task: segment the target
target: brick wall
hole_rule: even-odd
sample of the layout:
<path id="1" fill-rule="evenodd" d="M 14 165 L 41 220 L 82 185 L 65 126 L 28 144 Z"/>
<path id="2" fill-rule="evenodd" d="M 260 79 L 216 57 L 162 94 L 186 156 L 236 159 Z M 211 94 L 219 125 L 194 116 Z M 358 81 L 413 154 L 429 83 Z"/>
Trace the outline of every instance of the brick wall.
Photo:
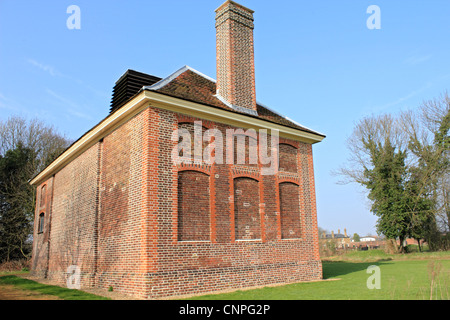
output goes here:
<path id="1" fill-rule="evenodd" d="M 313 189 L 304 195 L 299 194 L 307 187 L 314 188 L 311 146 L 293 141 L 281 141 L 291 146 L 290 155 L 291 167 L 302 168 L 293 172 L 281 172 L 276 176 L 260 176 L 258 168 L 250 165 L 204 164 L 173 166 L 170 160 L 170 147 L 163 150 L 162 146 L 172 143 L 167 140 L 176 124 L 199 120 L 161 110 L 157 112 L 164 122 L 160 123 L 159 137 L 166 137 L 166 141 L 160 139 L 159 158 L 162 164 L 158 166 L 158 204 L 159 210 L 155 233 L 157 237 L 156 262 L 157 268 L 151 275 L 151 290 L 144 296 L 148 298 L 170 295 L 181 295 L 296 281 L 321 279 L 322 271 L 318 250 L 317 225 L 315 203 L 310 203 L 314 194 Z M 195 176 L 203 180 L 199 186 L 193 181 L 190 195 L 198 194 L 191 205 L 202 208 L 207 206 L 207 200 L 201 196 L 209 182 L 210 224 L 210 241 L 179 241 L 180 214 L 178 200 L 179 173 L 189 171 L 189 180 Z M 282 228 L 280 213 L 279 185 L 284 186 L 283 182 L 289 183 L 285 193 L 289 194 L 292 202 L 297 201 L 296 211 Z M 220 130 L 225 138 L 227 129 L 237 129 L 225 125 L 203 121 L 203 126 Z M 292 145 L 296 146 L 297 153 L 292 161 Z M 172 189 L 167 184 L 167 175 L 171 175 Z M 285 228 L 290 235 L 283 238 L 282 232 Z M 291 221 L 296 214 L 300 221 Z M 167 196 L 168 190 L 172 190 L 172 196 Z M 207 224 L 203 224 L 203 230 L 207 230 Z M 294 205 L 282 207 L 287 210 Z"/>
<path id="2" fill-rule="evenodd" d="M 98 223 L 98 266 L 96 274 L 96 286 L 106 288 L 112 287 L 117 291 L 133 295 L 143 291 L 146 286 L 145 272 L 142 268 L 141 256 L 146 250 L 147 244 L 141 235 L 142 225 L 146 223 L 142 216 L 144 175 L 146 163 L 143 151 L 147 133 L 144 128 L 149 126 L 149 109 L 138 115 L 103 139 L 101 161 L 100 208 Z"/>
<path id="3" fill-rule="evenodd" d="M 92 285 L 96 265 L 95 256 L 97 234 L 96 229 L 97 223 L 96 218 L 98 210 L 98 185 L 100 144 L 97 143 L 82 154 L 53 177 L 53 199 L 50 220 L 48 277 L 65 283 L 67 268 L 72 265 L 78 265 L 83 271 L 81 284 L 88 286 Z"/>
<path id="4" fill-rule="evenodd" d="M 36 202 L 34 226 L 35 226 L 33 236 L 32 269 L 39 275 L 43 277 L 47 276 L 48 264 L 49 257 L 50 229 L 51 224 L 50 223 L 52 206 L 53 184 L 53 176 L 36 189 Z M 43 221 L 40 221 L 40 216 L 43 215 Z M 42 230 L 41 227 L 41 222 L 42 224 Z"/>
<path id="5" fill-rule="evenodd" d="M 70 264 L 81 266 L 82 286 L 111 287 L 116 291 L 144 298 L 149 298 L 210 292 L 220 290 L 317 279 L 323 277 L 319 257 L 312 154 L 311 145 L 283 139 L 279 143 L 290 145 L 286 152 L 286 169 L 273 176 L 260 176 L 260 166 L 216 164 L 174 164 L 171 160 L 171 153 L 177 142 L 171 140 L 172 132 L 182 124 L 199 120 L 165 110 L 149 107 L 85 152 L 59 172 L 48 182 L 46 194 L 53 194 L 45 208 L 39 203 L 36 210 L 37 218 L 41 210 L 52 212 L 49 227 L 50 250 L 47 255 L 44 234 L 35 236 L 33 270 L 64 283 L 65 271 Z M 226 135 L 227 125 L 203 121 L 204 128 L 216 128 Z"/>

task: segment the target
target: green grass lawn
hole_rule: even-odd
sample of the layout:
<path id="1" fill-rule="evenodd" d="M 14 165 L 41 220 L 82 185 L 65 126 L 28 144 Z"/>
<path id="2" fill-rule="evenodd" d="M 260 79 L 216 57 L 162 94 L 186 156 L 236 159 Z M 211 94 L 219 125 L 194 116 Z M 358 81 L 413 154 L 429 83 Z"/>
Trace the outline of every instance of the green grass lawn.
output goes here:
<path id="1" fill-rule="evenodd" d="M 6 275 L 4 276 L 0 276 L 0 285 L 12 285 L 19 289 L 26 290 L 36 291 L 42 294 L 56 296 L 62 299 L 67 300 L 111 300 L 105 297 L 99 296 L 78 290 L 74 289 L 70 289 L 58 286 L 47 285 L 43 284 L 16 276 L 12 275 Z"/>
<path id="2" fill-rule="evenodd" d="M 408 260 L 417 259 L 421 260 L 426 259 L 426 260 L 445 259 L 450 260 L 450 252 L 446 251 L 432 252 L 419 252 L 413 248 L 418 246 L 416 246 L 409 246 L 410 253 L 406 254 L 391 254 L 387 253 L 382 249 L 377 249 L 365 251 L 350 251 L 344 254 L 333 256 L 328 258 L 324 258 L 325 261 L 340 261 L 361 262 L 365 262 L 385 260 Z"/>
<path id="3" fill-rule="evenodd" d="M 450 300 L 450 252 L 437 252 L 411 253 L 403 255 L 390 255 L 381 250 L 370 250 L 365 252 L 358 251 L 328 258 L 323 261 L 323 276 L 326 281 L 293 284 L 274 287 L 267 287 L 258 289 L 195 297 L 191 300 L 430 300 Z M 16 276 L 0 274 L 0 284 L 12 285 L 25 290 L 34 290 L 47 295 L 53 295 L 66 300 L 86 300 L 109 299 L 77 290 L 73 290 L 62 287 L 46 285 Z M 366 280 L 373 275 L 367 273 L 368 266 L 377 265 L 380 269 L 380 289 L 368 289 Z"/>
<path id="4" fill-rule="evenodd" d="M 435 300 L 450 300 L 450 258 L 449 253 L 421 253 L 397 256 L 389 255 L 380 250 L 374 250 L 367 252 L 353 252 L 346 258 L 341 257 L 339 261 L 323 261 L 324 280 L 339 279 L 341 280 L 302 283 L 244 291 L 238 291 L 229 293 L 196 297 L 191 299 L 198 300 L 427 300 L 431 298 Z M 367 289 L 367 279 L 373 275 L 366 272 L 370 265 L 377 265 L 380 269 L 380 277 L 381 289 Z"/>

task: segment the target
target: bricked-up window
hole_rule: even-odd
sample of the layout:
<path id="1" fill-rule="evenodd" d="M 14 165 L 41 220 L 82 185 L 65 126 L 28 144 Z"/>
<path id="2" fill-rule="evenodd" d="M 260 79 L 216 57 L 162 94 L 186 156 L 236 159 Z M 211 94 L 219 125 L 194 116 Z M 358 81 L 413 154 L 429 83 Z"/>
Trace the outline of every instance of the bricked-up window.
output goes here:
<path id="1" fill-rule="evenodd" d="M 40 206 L 43 206 L 45 204 L 46 190 L 46 185 L 45 185 L 41 188 L 40 199 Z"/>
<path id="2" fill-rule="evenodd" d="M 252 240 L 261 239 L 261 231 L 259 207 L 259 182 L 250 178 L 243 177 L 234 179 L 234 208 L 235 230 L 235 240 Z"/>
<path id="3" fill-rule="evenodd" d="M 210 241 L 210 203 L 209 176 L 203 173 L 195 171 L 183 171 L 178 173 L 178 241 Z"/>
<path id="4" fill-rule="evenodd" d="M 44 230 L 44 220 L 45 216 L 43 212 L 41 213 L 40 213 L 38 221 L 38 233 L 42 233 Z"/>
<path id="5" fill-rule="evenodd" d="M 293 239 L 301 237 L 301 222 L 300 213 L 299 190 L 299 186 L 293 183 L 287 182 L 283 183 L 280 183 L 279 188 L 280 212 L 281 228 L 281 233 L 282 239 Z"/>
<path id="6" fill-rule="evenodd" d="M 288 172 L 297 173 L 297 148 L 287 144 L 280 144 L 279 147 L 279 170 L 281 171 Z"/>

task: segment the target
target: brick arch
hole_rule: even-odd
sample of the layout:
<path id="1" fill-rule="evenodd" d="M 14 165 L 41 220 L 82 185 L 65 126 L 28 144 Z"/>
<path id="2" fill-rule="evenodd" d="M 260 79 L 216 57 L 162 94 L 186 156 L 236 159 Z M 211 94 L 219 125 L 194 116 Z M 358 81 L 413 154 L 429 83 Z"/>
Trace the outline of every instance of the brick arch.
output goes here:
<path id="1" fill-rule="evenodd" d="M 205 164 L 196 164 L 194 163 L 190 164 L 182 163 L 177 166 L 178 173 L 187 171 L 200 172 L 210 176 L 212 171 L 211 165 Z"/>
<path id="2" fill-rule="evenodd" d="M 210 241 L 210 214 L 211 210 L 210 199 L 210 175 L 200 171 L 186 170 L 178 171 L 178 195 L 177 193 L 178 207 L 177 225 L 178 235 L 178 241 Z"/>
<path id="3" fill-rule="evenodd" d="M 285 181 L 280 183 L 278 187 L 279 193 L 279 205 L 280 219 L 281 239 L 296 239 L 301 238 L 301 224 L 300 201 L 300 186 L 296 183 L 289 181 Z"/>
<path id="4" fill-rule="evenodd" d="M 299 149 L 300 145 L 301 144 L 297 141 L 290 140 L 282 137 L 279 137 L 279 144 L 287 144 L 295 148 Z"/>
<path id="5" fill-rule="evenodd" d="M 194 121 L 184 121 L 182 122 L 178 122 L 178 127 L 180 127 L 182 125 L 189 125 L 193 126 L 195 125 Z M 211 129 L 211 127 L 209 127 L 202 122 L 202 129 L 205 130 Z"/>
<path id="6" fill-rule="evenodd" d="M 236 167 L 238 168 L 234 168 L 231 170 L 231 174 L 233 179 L 240 178 L 247 178 L 255 180 L 258 182 L 260 182 L 261 176 L 260 177 L 260 172 L 255 170 L 252 170 L 252 168 L 240 167 Z"/>
<path id="7" fill-rule="evenodd" d="M 194 122 L 199 121 L 197 122 L 202 122 L 202 126 L 208 129 L 212 129 L 215 127 L 214 123 L 208 120 L 204 120 L 186 115 L 181 114 L 177 114 L 177 119 L 179 124 L 184 123 L 189 123 L 194 124 Z"/>
<path id="8" fill-rule="evenodd" d="M 287 175 L 283 174 L 279 174 L 277 178 L 278 184 L 285 183 L 289 183 L 296 184 L 294 185 L 300 186 L 300 179 L 296 176 Z"/>
<path id="9" fill-rule="evenodd" d="M 261 221 L 259 207 L 260 202 L 259 181 L 252 178 L 242 176 L 244 177 L 237 177 L 233 179 L 234 201 L 234 228 L 235 240 L 258 240 L 262 238 L 261 227 Z"/>

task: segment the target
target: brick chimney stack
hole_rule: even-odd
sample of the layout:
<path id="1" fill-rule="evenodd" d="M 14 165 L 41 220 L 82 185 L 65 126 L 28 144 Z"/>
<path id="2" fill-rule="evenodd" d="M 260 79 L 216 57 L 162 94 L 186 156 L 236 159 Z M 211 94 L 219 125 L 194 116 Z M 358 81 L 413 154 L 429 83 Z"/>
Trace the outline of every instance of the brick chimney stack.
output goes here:
<path id="1" fill-rule="evenodd" d="M 253 11 L 233 1 L 228 0 L 219 7 L 216 11 L 216 32 L 217 66 L 217 96 L 221 99 L 239 109 L 250 110 L 250 113 L 256 113 L 255 73 L 254 62 L 254 47 L 253 32 L 254 26 Z"/>

